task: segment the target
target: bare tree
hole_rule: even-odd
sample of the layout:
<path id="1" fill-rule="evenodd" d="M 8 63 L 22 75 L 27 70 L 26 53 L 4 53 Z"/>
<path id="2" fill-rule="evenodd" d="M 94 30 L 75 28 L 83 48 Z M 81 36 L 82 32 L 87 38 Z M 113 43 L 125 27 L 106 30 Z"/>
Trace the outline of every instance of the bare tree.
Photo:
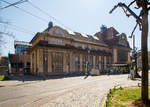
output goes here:
<path id="1" fill-rule="evenodd" d="M 15 36 L 11 33 L 7 31 L 6 30 L 6 26 L 2 25 L 2 23 L 9 23 L 7 22 L 0 21 L 0 28 L 1 26 L 0 33 L 0 54 L 2 50 L 2 48 L 6 43 L 7 45 L 7 40 L 6 42 L 5 37 L 7 37 L 15 39 Z M 3 28 L 5 29 L 2 29 Z"/>
<path id="2" fill-rule="evenodd" d="M 148 37 L 148 13 L 150 9 L 150 4 L 149 0 L 134 0 L 128 5 L 127 5 L 123 3 L 119 3 L 115 6 L 114 7 L 110 12 L 111 14 L 117 7 L 121 7 L 126 15 L 128 17 L 132 16 L 136 19 L 136 23 L 137 23 L 134 28 L 131 34 L 131 38 L 132 37 L 134 32 L 137 27 L 138 26 L 139 26 L 141 33 L 141 43 L 142 59 L 142 87 L 141 94 L 143 103 L 147 105 L 148 103 L 148 51 L 147 47 Z M 135 4 L 133 3 L 136 3 L 137 7 L 135 7 L 135 9 L 139 9 L 140 10 L 140 14 L 138 15 L 132 10 L 130 9 L 131 5 Z"/>
<path id="3" fill-rule="evenodd" d="M 3 40 L 3 37 L 6 36 L 14 38 L 16 37 L 11 33 L 4 31 L 3 32 L 1 28 L 0 30 L 0 54 L 1 52 L 2 44 L 4 46 L 5 43 L 6 45 L 6 41 Z M 1 6 L 1 1 L 7 3 L 7 1 L 3 0 L 1 0 L 0 3 L 0 13 L 1 11 L 2 10 L 8 8 L 12 6 L 13 6 L 29 1 L 27 0 L 20 0 L 16 2 L 12 3 L 9 4 L 9 5 L 2 7 Z M 5 24 L 3 23 L 8 24 L 8 22 L 5 22 L 1 20 L 1 17 L 0 20 L 0 24 Z M 0 25 L 0 27 L 4 26 L 2 25 Z"/>

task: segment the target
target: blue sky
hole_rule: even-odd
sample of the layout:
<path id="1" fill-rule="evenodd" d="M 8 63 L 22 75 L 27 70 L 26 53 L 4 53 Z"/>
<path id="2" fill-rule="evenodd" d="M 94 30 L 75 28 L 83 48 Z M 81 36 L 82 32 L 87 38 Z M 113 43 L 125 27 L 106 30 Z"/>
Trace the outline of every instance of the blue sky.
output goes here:
<path id="1" fill-rule="evenodd" d="M 128 35 L 130 35 L 136 23 L 134 18 L 130 17 L 130 18 L 126 17 L 122 9 L 120 8 L 116 9 L 113 13 L 114 14 L 109 14 L 109 12 L 113 7 L 115 5 L 122 0 L 28 0 L 32 3 L 39 7 L 50 15 L 54 17 L 62 23 L 73 31 L 79 32 L 82 33 L 94 35 L 95 33 L 100 31 L 100 26 L 103 24 L 107 26 L 108 27 L 113 27 L 117 29 L 120 33 L 125 33 Z M 47 20 L 47 22 L 42 21 L 17 9 L 13 7 L 11 7 L 4 9 L 0 11 L 0 19 L 4 21 L 10 22 L 12 24 L 22 28 L 22 29 L 18 28 L 17 27 L 17 31 L 11 26 L 5 25 L 4 27 L 1 23 L 0 27 L 2 31 L 3 30 L 12 34 L 16 37 L 14 38 L 9 37 L 5 36 L 3 39 L 7 42 L 5 45 L 2 45 L 2 55 L 7 55 L 9 51 L 10 53 L 14 53 L 14 40 L 24 41 L 28 41 L 28 42 L 34 37 L 37 32 L 41 32 L 45 29 L 47 28 L 48 24 L 49 21 L 53 21 L 54 25 L 57 25 L 66 28 L 52 18 L 42 13 L 34 8 L 27 2 L 20 4 L 16 6 L 18 6 L 42 18 Z M 138 28 L 135 33 L 136 37 L 136 45 L 140 50 L 141 38 L 141 33 Z M 18 1 L 20 0 L 4 0 L 12 3 Z M 7 5 L 0 0 L 1 3 L 0 6 L 3 7 Z M 132 47 L 132 39 L 128 39 L 131 47 Z M 18 32 L 18 30 L 21 30 L 25 29 L 24 32 Z M 124 2 L 128 4 L 130 0 L 128 0 Z M 138 14 L 138 10 L 135 10 L 137 14 Z M 150 46 L 150 43 L 147 45 Z M 150 37 L 149 40 L 147 41 L 150 41 Z"/>

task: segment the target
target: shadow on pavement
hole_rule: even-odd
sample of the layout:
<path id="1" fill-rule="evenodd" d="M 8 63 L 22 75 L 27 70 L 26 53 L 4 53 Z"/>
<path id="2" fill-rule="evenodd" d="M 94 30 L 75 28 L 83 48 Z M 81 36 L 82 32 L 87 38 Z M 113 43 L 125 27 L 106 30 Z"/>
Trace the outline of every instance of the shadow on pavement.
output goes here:
<path id="1" fill-rule="evenodd" d="M 84 79 L 88 78 L 88 76 L 85 76 Z"/>
<path id="2" fill-rule="evenodd" d="M 80 77 L 84 75 L 66 75 L 52 76 L 46 76 L 46 77 L 31 75 L 26 75 L 22 76 L 10 76 L 12 82 L 13 80 L 17 81 L 15 80 L 20 81 L 24 81 L 22 82 L 27 81 L 38 81 L 45 80 L 56 79 L 60 79 L 72 77 Z"/>

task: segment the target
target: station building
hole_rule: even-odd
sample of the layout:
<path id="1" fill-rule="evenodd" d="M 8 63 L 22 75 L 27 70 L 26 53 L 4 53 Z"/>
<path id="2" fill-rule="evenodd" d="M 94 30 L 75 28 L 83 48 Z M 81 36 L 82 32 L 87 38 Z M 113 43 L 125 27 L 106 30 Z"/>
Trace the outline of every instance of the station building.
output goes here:
<path id="1" fill-rule="evenodd" d="M 51 75 L 72 74 L 84 74 L 86 65 L 87 62 L 88 64 L 88 68 L 89 70 L 94 69 L 98 69 L 100 73 L 101 72 L 108 69 L 109 64 L 125 63 L 130 62 L 130 47 L 125 34 L 121 34 L 112 27 L 107 29 L 103 32 L 97 32 L 94 36 L 71 31 L 69 30 L 64 29 L 58 26 L 53 26 L 53 24 L 49 22 L 49 25 L 47 29 L 42 32 L 38 32 L 29 43 L 32 44 L 32 48 L 30 50 L 30 60 L 31 64 L 30 66 L 30 70 L 32 74 L 40 75 L 44 74 L 47 75 Z"/>

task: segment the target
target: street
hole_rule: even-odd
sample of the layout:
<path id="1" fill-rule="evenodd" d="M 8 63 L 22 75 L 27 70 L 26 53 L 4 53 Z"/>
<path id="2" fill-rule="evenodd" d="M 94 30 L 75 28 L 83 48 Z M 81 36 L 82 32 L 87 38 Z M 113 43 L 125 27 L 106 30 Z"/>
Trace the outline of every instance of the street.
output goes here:
<path id="1" fill-rule="evenodd" d="M 40 80 L 32 81 L 25 81 L 24 83 L 20 81 L 0 81 L 0 107 L 100 107 L 104 105 L 106 97 L 106 95 L 110 89 L 114 88 L 114 86 L 122 87 L 129 86 L 136 86 L 136 85 L 141 82 L 139 80 L 133 81 L 128 79 L 128 75 L 124 75 L 114 75 L 106 76 L 108 75 L 98 76 L 90 76 L 84 80 L 84 76 L 72 77 L 56 79 L 51 79 L 44 81 Z"/>

